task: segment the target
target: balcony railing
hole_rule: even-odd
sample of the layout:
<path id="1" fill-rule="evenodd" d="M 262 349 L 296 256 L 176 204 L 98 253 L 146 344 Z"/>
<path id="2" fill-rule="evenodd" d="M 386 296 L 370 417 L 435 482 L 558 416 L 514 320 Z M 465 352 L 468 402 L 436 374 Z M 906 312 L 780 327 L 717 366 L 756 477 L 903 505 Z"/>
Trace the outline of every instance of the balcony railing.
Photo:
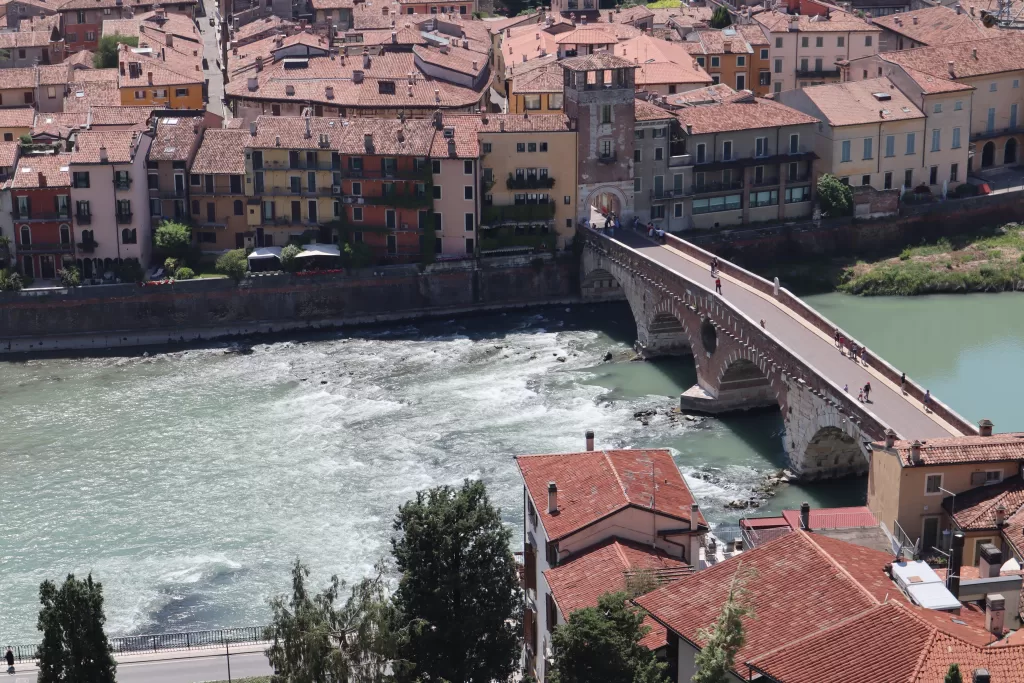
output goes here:
<path id="1" fill-rule="evenodd" d="M 254 165 L 254 170 L 273 171 L 301 170 L 306 171 L 314 170 L 331 171 L 337 171 L 341 170 L 340 164 L 334 164 L 331 162 L 318 162 L 311 164 L 301 161 L 294 165 L 287 162 L 279 161 L 264 161 L 261 166 Z"/>
<path id="2" fill-rule="evenodd" d="M 740 180 L 728 182 L 706 182 L 702 184 L 696 184 L 691 187 L 692 194 L 702 194 L 720 192 L 739 189 L 742 189 L 744 183 Z"/>
<path id="3" fill-rule="evenodd" d="M 617 162 L 617 154 L 613 152 L 611 154 L 598 157 L 597 160 L 599 163 L 606 164 L 611 164 Z"/>
<path id="4" fill-rule="evenodd" d="M 489 225 L 514 222 L 548 221 L 554 218 L 556 203 L 550 202 L 542 204 L 521 204 L 498 206 L 487 206 L 483 207 L 482 223 Z"/>
<path id="5" fill-rule="evenodd" d="M 982 131 L 970 134 L 970 140 L 973 141 L 1006 135 L 1019 133 L 1024 131 L 1024 125 L 1014 125 L 1005 127 L 987 127 Z"/>
<path id="6" fill-rule="evenodd" d="M 669 168 L 684 166 L 688 165 L 692 163 L 692 156 L 689 154 L 681 154 L 677 155 L 673 155 L 669 157 Z"/>
<path id="7" fill-rule="evenodd" d="M 118 190 L 126 190 L 130 189 L 133 180 L 129 177 L 127 178 L 116 178 L 114 182 L 115 188 Z"/>
<path id="8" fill-rule="evenodd" d="M 29 245 L 21 244 L 17 246 L 18 253 L 31 252 L 60 252 L 73 253 L 75 245 L 72 243 L 49 243 L 37 242 Z"/>
<path id="9" fill-rule="evenodd" d="M 661 201 L 674 199 L 683 197 L 686 193 L 681 189 L 666 189 L 659 191 L 653 189 L 649 191 L 649 199 L 652 201 Z"/>
<path id="10" fill-rule="evenodd" d="M 90 225 L 92 221 L 92 217 L 91 214 L 85 214 L 79 213 L 75 215 L 75 222 L 79 225 Z"/>
<path id="11" fill-rule="evenodd" d="M 372 170 L 364 169 L 336 169 L 344 178 L 359 179 L 399 179 L 418 180 L 424 183 L 432 178 L 432 169 L 428 166 L 420 170 L 412 169 L 404 169 L 400 168 L 386 172 L 379 169 Z"/>
<path id="12" fill-rule="evenodd" d="M 365 204 L 377 205 L 401 208 L 420 208 L 430 206 L 433 198 L 425 193 L 386 192 L 376 196 L 365 196 L 361 197 Z"/>
<path id="13" fill-rule="evenodd" d="M 129 224 L 132 222 L 133 214 L 132 212 L 125 212 L 127 213 L 118 212 L 116 215 L 116 220 L 117 224 Z"/>
<path id="14" fill-rule="evenodd" d="M 551 177 L 532 177 L 528 176 L 520 177 L 515 177 L 510 173 L 505 185 L 509 190 L 522 189 L 550 189 L 554 187 L 555 183 L 555 179 Z"/>
<path id="15" fill-rule="evenodd" d="M 290 186 L 278 187 L 270 187 L 263 190 L 260 194 L 276 196 L 290 195 L 295 196 L 330 196 L 334 194 L 331 186 L 327 185 L 311 189 L 307 186 L 303 186 L 297 189 Z"/>
<path id="16" fill-rule="evenodd" d="M 47 212 L 39 211 L 32 211 L 24 215 L 14 210 L 12 213 L 13 218 L 18 221 L 33 221 L 70 219 L 70 211 L 51 211 Z"/>
<path id="17" fill-rule="evenodd" d="M 163 199 L 184 199 L 186 196 L 186 190 L 184 189 L 161 190 L 156 188 L 149 188 L 150 196 Z"/>
<path id="18" fill-rule="evenodd" d="M 810 69 L 812 68 L 804 69 L 797 68 L 796 75 L 799 78 L 831 78 L 840 76 L 840 69 L 836 68 L 832 69 Z"/>
<path id="19" fill-rule="evenodd" d="M 756 179 L 752 180 L 751 185 L 755 187 L 774 186 L 779 184 L 779 179 L 776 175 L 776 177 L 763 177 L 760 179 Z"/>
<path id="20" fill-rule="evenodd" d="M 82 242 L 77 244 L 76 247 L 79 252 L 92 254 L 98 244 L 94 241 L 89 242 Z"/>

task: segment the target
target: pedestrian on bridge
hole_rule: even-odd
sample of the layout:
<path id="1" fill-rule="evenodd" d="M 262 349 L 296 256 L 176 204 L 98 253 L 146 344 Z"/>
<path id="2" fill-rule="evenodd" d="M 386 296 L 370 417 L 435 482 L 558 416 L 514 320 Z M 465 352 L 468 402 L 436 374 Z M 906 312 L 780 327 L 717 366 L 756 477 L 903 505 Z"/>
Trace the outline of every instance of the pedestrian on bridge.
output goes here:
<path id="1" fill-rule="evenodd" d="M 900 385 L 902 395 L 906 395 L 906 375 L 904 371 L 901 376 Z"/>
<path id="2" fill-rule="evenodd" d="M 834 339 L 836 347 L 839 348 L 841 347 L 841 343 L 842 337 L 838 329 L 838 327 L 835 332 Z"/>
<path id="3" fill-rule="evenodd" d="M 924 395 L 923 403 L 926 413 L 931 413 L 931 406 L 932 400 L 930 394 L 930 390 L 926 390 L 925 397 Z"/>
<path id="4" fill-rule="evenodd" d="M 870 395 L 871 387 L 870 382 L 867 382 L 864 387 L 864 390 L 865 402 L 870 402 L 869 395 Z"/>
<path id="5" fill-rule="evenodd" d="M 722 287 L 720 278 L 716 277 L 715 284 L 715 289 L 717 294 L 722 295 Z"/>
<path id="6" fill-rule="evenodd" d="M 718 269 L 718 261 L 717 257 L 713 257 L 710 263 L 710 269 L 712 277 L 716 277 L 716 273 Z"/>
<path id="7" fill-rule="evenodd" d="M 863 365 L 867 366 L 866 353 L 866 349 L 865 347 L 861 347 L 860 354 L 860 360 Z"/>
<path id="8" fill-rule="evenodd" d="M 7 670 L 8 674 L 14 674 L 14 667 L 15 659 L 12 649 L 8 648 L 5 655 L 5 659 L 7 664 Z"/>

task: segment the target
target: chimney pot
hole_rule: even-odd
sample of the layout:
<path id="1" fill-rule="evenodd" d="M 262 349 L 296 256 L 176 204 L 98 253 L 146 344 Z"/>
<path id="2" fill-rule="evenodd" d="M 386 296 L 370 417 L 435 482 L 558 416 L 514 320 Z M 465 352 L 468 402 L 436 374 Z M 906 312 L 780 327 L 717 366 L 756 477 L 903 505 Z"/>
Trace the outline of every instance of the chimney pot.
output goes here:
<path id="1" fill-rule="evenodd" d="M 911 446 L 911 450 L 910 457 L 911 463 L 915 465 L 920 464 L 921 460 L 921 455 L 923 444 L 919 440 L 915 440 Z"/>
<path id="2" fill-rule="evenodd" d="M 698 520 L 699 512 L 699 505 L 696 503 L 692 503 L 690 507 L 690 514 L 689 527 L 691 531 L 697 531 L 699 524 Z"/>
<path id="3" fill-rule="evenodd" d="M 990 420 L 986 419 L 982 419 L 979 423 L 979 435 L 985 437 L 991 437 L 993 432 L 993 424 Z"/>
<path id="4" fill-rule="evenodd" d="M 977 559 L 980 578 L 993 578 L 999 576 L 1003 562 L 1003 555 L 1001 550 L 992 543 L 984 543 L 977 546 L 979 556 Z M 1005 517 L 1005 507 L 1002 512 Z"/>
<path id="5" fill-rule="evenodd" d="M 810 506 L 808 502 L 803 502 L 800 507 L 800 520 L 801 530 L 810 531 L 809 519 L 810 511 Z"/>
<path id="6" fill-rule="evenodd" d="M 106 163 L 108 160 L 108 155 L 107 148 L 101 144 L 99 151 L 99 158 L 102 163 Z"/>
<path id="7" fill-rule="evenodd" d="M 912 19 L 913 24 L 916 25 L 918 24 L 918 17 L 916 16 L 915 15 Z"/>
<path id="8" fill-rule="evenodd" d="M 373 137 L 372 133 L 365 133 L 364 136 L 364 145 L 367 151 L 372 150 L 373 146 Z"/>
<path id="9" fill-rule="evenodd" d="M 257 123 L 254 121 L 249 124 L 249 128 L 250 134 L 251 136 L 255 136 L 257 132 Z"/>
<path id="10" fill-rule="evenodd" d="M 972 48 L 972 58 L 976 60 L 977 60 L 978 56 L 977 55 L 977 48 Z"/>
<path id="11" fill-rule="evenodd" d="M 1002 594 L 995 593 L 986 595 L 986 629 L 994 635 L 1001 638 L 1003 635 L 1005 611 L 1005 599 Z"/>
<path id="12" fill-rule="evenodd" d="M 973 5 L 971 5 L 969 9 L 970 9 L 970 14 L 971 16 L 975 16 L 975 6 Z"/>
<path id="13" fill-rule="evenodd" d="M 951 60 L 947 62 L 948 72 L 950 76 L 951 77 L 955 77 L 955 62 Z"/>
<path id="14" fill-rule="evenodd" d="M 153 85 L 153 72 L 149 71 L 147 73 L 147 77 L 148 83 L 149 85 Z"/>
<path id="15" fill-rule="evenodd" d="M 41 170 L 38 174 L 38 185 L 41 187 L 46 187 L 47 185 L 46 178 L 43 172 Z"/>
<path id="16" fill-rule="evenodd" d="M 896 433 L 891 428 L 887 428 L 885 432 L 885 447 L 889 449 L 893 448 L 895 443 Z"/>
<path id="17" fill-rule="evenodd" d="M 1000 504 L 995 508 L 994 515 L 995 523 L 997 527 L 1001 527 L 1005 524 L 1006 514 L 1006 508 L 1004 504 Z"/>
<path id="18" fill-rule="evenodd" d="M 557 503 L 557 486 L 553 481 L 548 483 L 548 514 L 555 514 L 558 512 Z"/>
<path id="19" fill-rule="evenodd" d="M 594 451 L 594 430 L 586 430 L 585 435 L 585 442 L 587 451 Z"/>

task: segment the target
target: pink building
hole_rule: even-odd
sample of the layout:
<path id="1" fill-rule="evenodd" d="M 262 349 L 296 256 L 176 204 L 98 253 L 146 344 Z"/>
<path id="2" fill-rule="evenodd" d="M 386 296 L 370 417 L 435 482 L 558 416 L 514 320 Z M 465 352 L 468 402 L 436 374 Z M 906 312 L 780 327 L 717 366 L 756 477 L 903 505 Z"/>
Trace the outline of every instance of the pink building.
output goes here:
<path id="1" fill-rule="evenodd" d="M 146 160 L 151 141 L 149 134 L 136 131 L 118 130 L 101 132 L 87 131 L 78 134 L 70 162 L 71 188 L 71 208 L 79 237 L 78 260 L 83 278 L 100 277 L 114 265 L 128 259 L 136 259 L 145 269 L 149 264 L 152 241 L 147 183 Z"/>

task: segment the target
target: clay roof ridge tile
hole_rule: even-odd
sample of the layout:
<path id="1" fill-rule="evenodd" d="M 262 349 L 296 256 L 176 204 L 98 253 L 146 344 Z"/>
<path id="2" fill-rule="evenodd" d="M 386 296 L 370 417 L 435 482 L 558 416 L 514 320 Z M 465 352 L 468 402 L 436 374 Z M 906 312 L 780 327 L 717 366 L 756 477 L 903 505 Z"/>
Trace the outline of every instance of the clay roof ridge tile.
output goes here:
<path id="1" fill-rule="evenodd" d="M 627 505 L 631 502 L 627 491 L 626 487 L 620 477 L 617 469 L 609 457 L 607 450 L 603 449 L 602 452 L 605 460 L 619 485 L 625 499 L 625 504 Z"/>

